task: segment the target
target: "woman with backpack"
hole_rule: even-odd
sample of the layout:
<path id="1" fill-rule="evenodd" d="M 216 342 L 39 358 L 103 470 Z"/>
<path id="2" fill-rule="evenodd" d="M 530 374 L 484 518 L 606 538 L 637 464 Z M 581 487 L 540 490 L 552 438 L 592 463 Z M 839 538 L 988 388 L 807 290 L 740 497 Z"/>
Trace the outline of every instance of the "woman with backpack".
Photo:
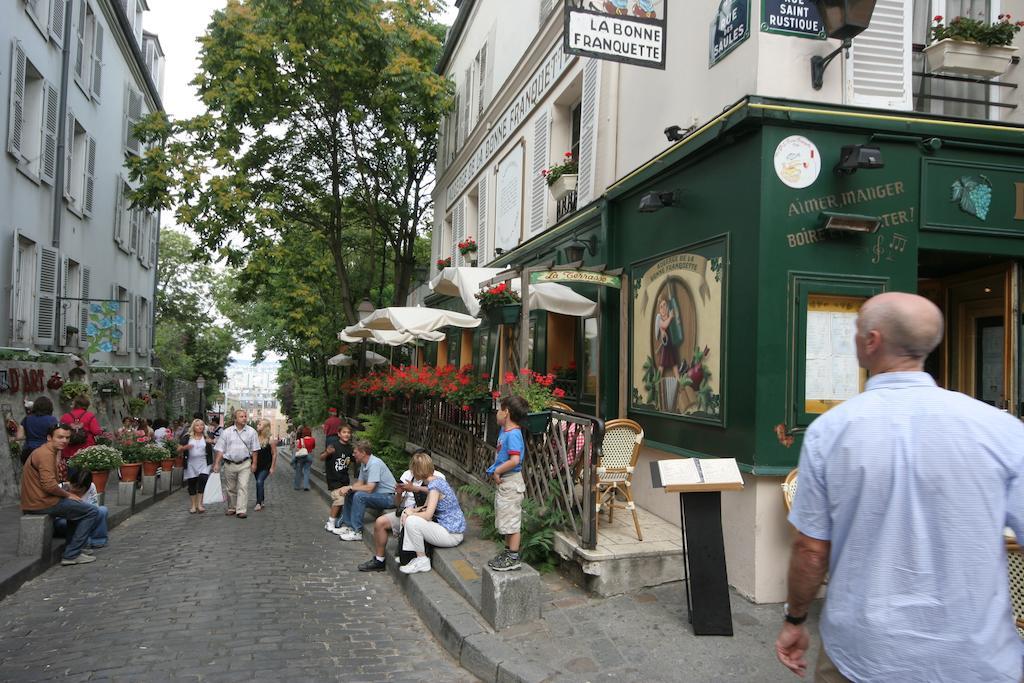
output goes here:
<path id="1" fill-rule="evenodd" d="M 102 431 L 95 414 L 89 411 L 90 399 L 86 394 L 79 394 L 73 399 L 71 411 L 63 415 L 60 421 L 70 426 L 71 434 L 68 446 L 63 449 L 62 456 L 65 462 L 71 459 L 81 450 L 95 444 L 95 439 Z"/>
<path id="2" fill-rule="evenodd" d="M 292 464 L 294 469 L 293 486 L 295 490 L 300 490 L 300 483 L 305 491 L 309 491 L 310 472 L 312 463 L 312 453 L 316 444 L 309 427 L 303 424 L 296 431 L 296 436 L 293 446 L 294 459 Z"/>

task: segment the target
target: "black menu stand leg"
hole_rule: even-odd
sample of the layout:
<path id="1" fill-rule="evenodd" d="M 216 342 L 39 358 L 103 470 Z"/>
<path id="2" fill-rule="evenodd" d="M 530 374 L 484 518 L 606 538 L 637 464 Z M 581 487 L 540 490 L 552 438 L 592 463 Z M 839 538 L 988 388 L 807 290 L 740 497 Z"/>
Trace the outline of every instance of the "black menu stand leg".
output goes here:
<path id="1" fill-rule="evenodd" d="M 733 630 L 722 529 L 720 492 L 680 493 L 680 498 L 684 568 L 684 583 L 686 592 L 688 615 L 695 635 L 714 635 L 733 636 Z"/>

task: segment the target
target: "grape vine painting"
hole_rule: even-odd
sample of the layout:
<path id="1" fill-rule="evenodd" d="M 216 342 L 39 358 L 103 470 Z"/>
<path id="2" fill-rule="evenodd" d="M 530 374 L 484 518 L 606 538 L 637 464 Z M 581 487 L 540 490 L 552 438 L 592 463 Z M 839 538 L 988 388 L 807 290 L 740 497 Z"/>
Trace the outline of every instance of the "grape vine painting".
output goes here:
<path id="1" fill-rule="evenodd" d="M 951 202 L 956 202 L 962 211 L 985 222 L 991 204 L 992 192 L 992 183 L 985 175 L 976 176 L 962 176 L 952 183 Z"/>

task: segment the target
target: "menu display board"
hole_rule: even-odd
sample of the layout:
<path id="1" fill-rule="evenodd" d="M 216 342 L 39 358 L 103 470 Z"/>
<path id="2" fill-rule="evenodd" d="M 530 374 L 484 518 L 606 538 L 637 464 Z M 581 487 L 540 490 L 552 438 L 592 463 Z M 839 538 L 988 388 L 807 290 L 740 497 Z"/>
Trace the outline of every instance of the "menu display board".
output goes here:
<path id="1" fill-rule="evenodd" d="M 808 299 L 805 353 L 805 386 L 804 390 L 805 412 L 820 414 L 862 391 L 867 373 L 859 367 L 854 339 L 858 312 L 866 297 L 837 296 L 833 295 L 810 295 Z"/>

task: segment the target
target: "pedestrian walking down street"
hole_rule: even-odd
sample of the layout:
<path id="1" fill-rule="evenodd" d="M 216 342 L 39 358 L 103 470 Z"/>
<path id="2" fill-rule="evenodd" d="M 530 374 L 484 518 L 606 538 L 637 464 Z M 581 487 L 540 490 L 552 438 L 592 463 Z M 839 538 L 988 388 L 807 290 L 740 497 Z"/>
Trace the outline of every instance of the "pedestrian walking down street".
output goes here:
<path id="1" fill-rule="evenodd" d="M 200 419 L 194 419 L 191 424 L 189 433 L 185 435 L 185 443 L 178 446 L 178 451 L 186 456 L 186 469 L 184 475 L 187 483 L 191 514 L 207 512 L 202 502 L 206 484 L 210 473 L 210 453 L 212 449 L 212 439 L 207 435 L 205 423 Z"/>
<path id="2" fill-rule="evenodd" d="M 784 622 L 775 645 L 778 659 L 798 676 L 805 676 L 810 637 L 803 622 L 827 571 L 829 575 L 828 593 L 820 620 L 821 643 L 815 681 L 977 683 L 1022 681 L 1024 645 L 1016 633 L 1010 600 L 1003 529 L 1008 525 L 1024 540 L 1024 425 L 1018 419 L 963 394 L 941 389 L 924 369 L 924 361 L 942 340 L 944 323 L 941 311 L 924 297 L 902 293 L 885 293 L 865 301 L 857 317 L 855 343 L 858 362 L 870 374 L 864 391 L 816 418 L 805 434 L 799 465 L 799 484 L 789 519 L 799 532 L 792 548 Z"/>
<path id="3" fill-rule="evenodd" d="M 215 474 L 220 472 L 223 460 L 225 485 L 228 499 L 228 507 L 224 514 L 242 519 L 247 518 L 248 494 L 253 466 L 252 461 L 259 450 L 259 441 L 256 431 L 247 424 L 247 411 L 239 409 L 234 412 L 232 425 L 222 430 L 215 446 L 215 459 L 213 470 Z"/>
<path id="4" fill-rule="evenodd" d="M 298 428 L 293 446 L 293 467 L 294 471 L 293 482 L 293 487 L 296 491 L 301 489 L 309 491 L 309 484 L 313 453 L 316 443 L 308 426 L 303 425 Z"/>
<path id="5" fill-rule="evenodd" d="M 265 483 L 267 478 L 276 471 L 277 445 L 275 440 L 271 438 L 272 422 L 268 419 L 263 418 L 257 422 L 257 432 L 260 448 L 254 458 L 252 467 L 256 485 L 256 502 L 255 511 L 261 511 L 265 506 Z"/>

